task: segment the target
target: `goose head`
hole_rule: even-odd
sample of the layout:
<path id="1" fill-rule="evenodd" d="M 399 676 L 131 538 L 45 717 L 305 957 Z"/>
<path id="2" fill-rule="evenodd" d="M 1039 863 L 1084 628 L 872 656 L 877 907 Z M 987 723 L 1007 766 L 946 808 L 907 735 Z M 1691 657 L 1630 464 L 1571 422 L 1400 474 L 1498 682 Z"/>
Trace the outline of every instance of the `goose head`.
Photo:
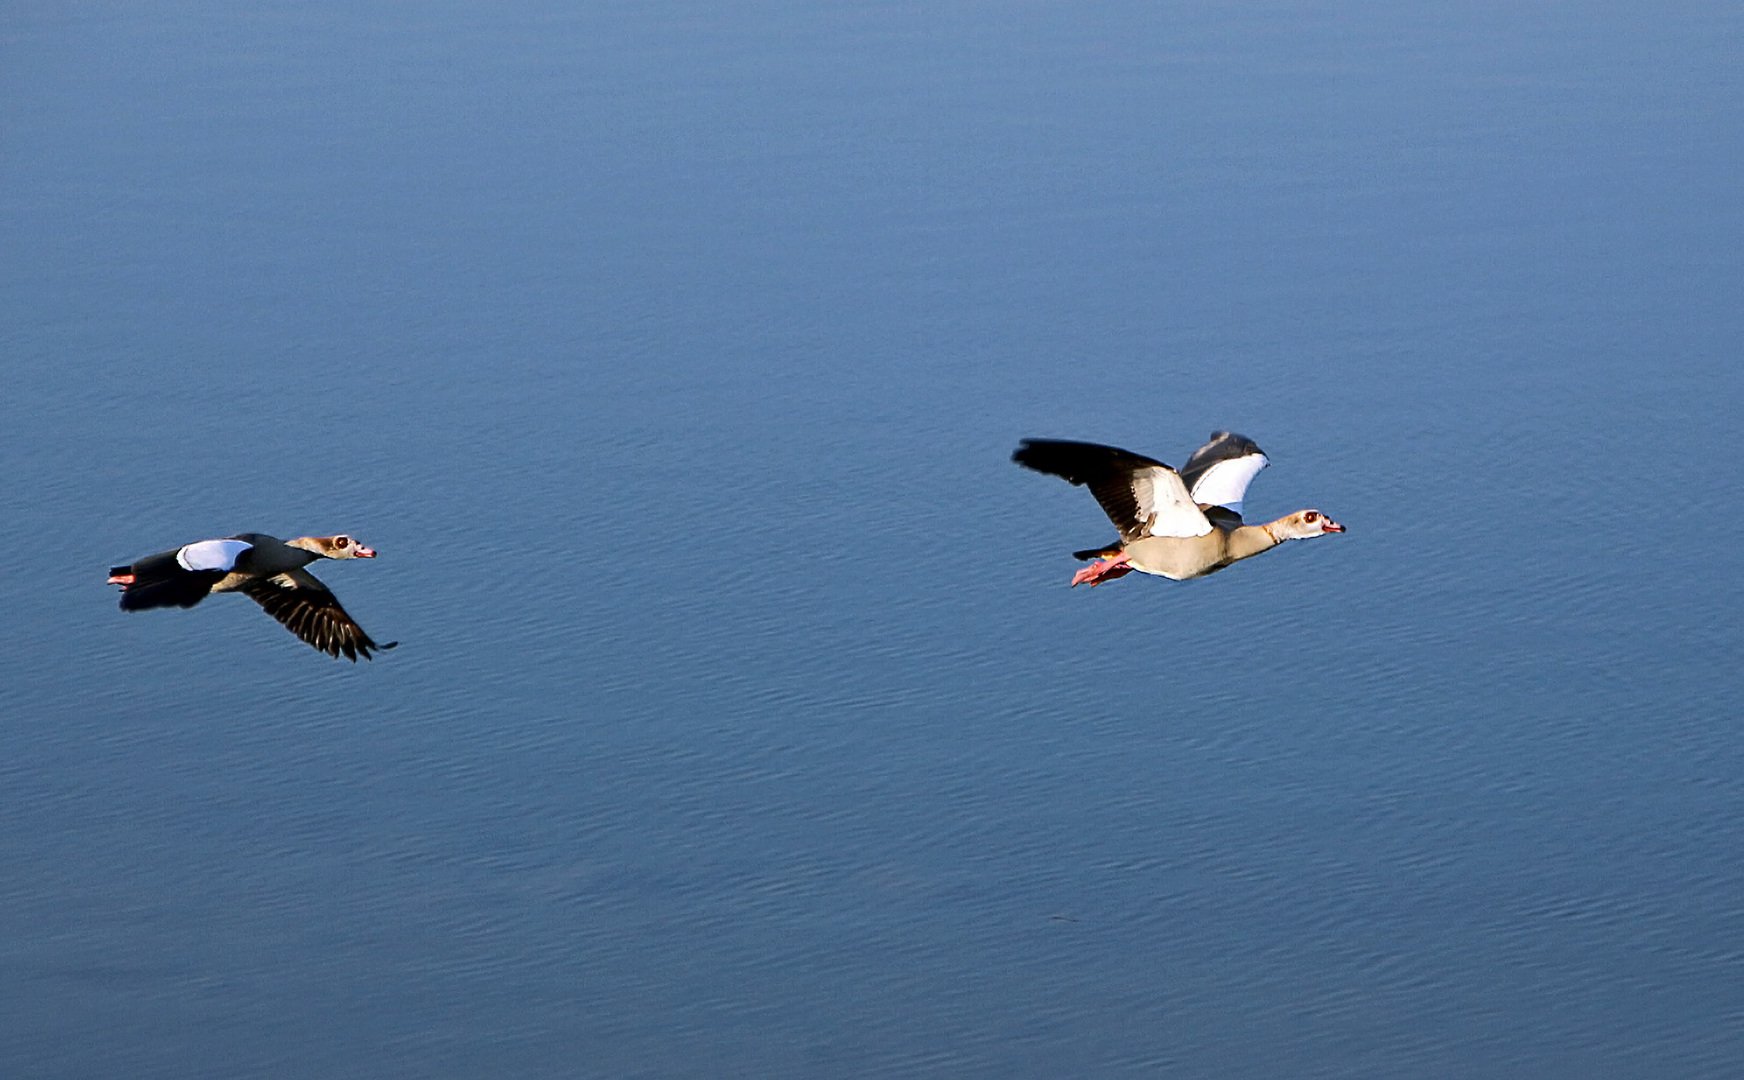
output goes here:
<path id="1" fill-rule="evenodd" d="M 347 533 L 326 537 L 304 537 L 288 542 L 293 546 L 301 547 L 312 552 L 321 557 L 331 559 L 376 558 L 375 550 L 363 544 Z"/>
<path id="2" fill-rule="evenodd" d="M 1271 525 L 1272 532 L 1280 540 L 1290 540 L 1305 539 L 1331 533 L 1344 533 L 1346 528 L 1318 509 L 1302 510 L 1286 516 Z"/>

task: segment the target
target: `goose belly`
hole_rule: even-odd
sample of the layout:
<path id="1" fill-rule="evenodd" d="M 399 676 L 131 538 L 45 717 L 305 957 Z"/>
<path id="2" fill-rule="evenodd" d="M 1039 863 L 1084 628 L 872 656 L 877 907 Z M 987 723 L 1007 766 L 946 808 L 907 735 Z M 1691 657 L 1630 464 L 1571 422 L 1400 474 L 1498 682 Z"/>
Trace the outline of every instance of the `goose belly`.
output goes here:
<path id="1" fill-rule="evenodd" d="M 1188 580 L 1213 573 L 1227 564 L 1222 532 L 1215 530 L 1206 536 L 1189 538 L 1146 538 L 1126 545 L 1130 565 L 1137 571 L 1174 580 Z"/>

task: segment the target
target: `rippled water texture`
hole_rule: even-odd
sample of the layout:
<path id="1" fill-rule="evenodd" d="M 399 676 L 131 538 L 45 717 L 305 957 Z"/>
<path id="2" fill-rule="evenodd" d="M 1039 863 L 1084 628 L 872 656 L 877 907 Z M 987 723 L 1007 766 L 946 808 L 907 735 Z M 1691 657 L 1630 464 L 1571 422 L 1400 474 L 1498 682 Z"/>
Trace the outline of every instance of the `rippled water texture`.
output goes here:
<path id="1" fill-rule="evenodd" d="M 1744 113 L 1737 5 L 1051 4 L 175 3 L 24 5 L 0 31 L 5 650 L 0 655 L 0 1075 L 39 1077 L 1730 1077 L 1744 1055 L 1739 549 Z M 1096 438 L 1179 462 L 1216 426 L 1251 434 L 1274 459 L 1249 494 L 1253 516 L 1318 505 L 1351 528 L 1186 585 L 1141 577 L 1069 591 L 1070 551 L 1112 535 L 1087 494 L 1007 462 L 1020 436 Z M 356 667 L 319 656 L 234 596 L 185 612 L 118 613 L 105 568 L 173 544 L 240 531 L 356 533 L 382 556 L 320 571 L 364 627 L 401 648 Z"/>

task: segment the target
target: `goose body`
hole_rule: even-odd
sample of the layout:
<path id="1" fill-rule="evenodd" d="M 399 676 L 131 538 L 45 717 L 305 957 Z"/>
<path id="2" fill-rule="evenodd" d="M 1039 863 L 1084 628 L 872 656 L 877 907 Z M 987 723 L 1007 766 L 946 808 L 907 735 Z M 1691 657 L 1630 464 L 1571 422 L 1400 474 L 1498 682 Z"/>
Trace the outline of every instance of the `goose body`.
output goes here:
<path id="1" fill-rule="evenodd" d="M 1072 584 L 1099 584 L 1134 571 L 1182 581 L 1205 576 L 1287 541 L 1346 531 L 1317 509 L 1305 509 L 1263 524 L 1245 524 L 1239 512 L 1250 482 L 1270 461 L 1256 443 L 1244 436 L 1219 430 L 1189 458 L 1181 472 L 1149 457 L 1111 446 L 1063 440 L 1025 439 L 1012 456 L 1015 463 L 1087 487 L 1121 534 L 1116 543 L 1073 553 L 1093 562 L 1074 576 Z"/>
<path id="2" fill-rule="evenodd" d="M 375 558 L 375 551 L 344 534 L 283 540 L 263 533 L 243 533 L 230 537 L 197 541 L 110 569 L 109 583 L 121 586 L 120 609 L 133 611 L 164 607 L 192 608 L 211 593 L 242 592 L 307 644 L 334 657 L 373 659 L 370 651 L 392 649 L 397 642 L 378 644 L 348 615 L 330 590 L 305 568 L 317 559 Z"/>

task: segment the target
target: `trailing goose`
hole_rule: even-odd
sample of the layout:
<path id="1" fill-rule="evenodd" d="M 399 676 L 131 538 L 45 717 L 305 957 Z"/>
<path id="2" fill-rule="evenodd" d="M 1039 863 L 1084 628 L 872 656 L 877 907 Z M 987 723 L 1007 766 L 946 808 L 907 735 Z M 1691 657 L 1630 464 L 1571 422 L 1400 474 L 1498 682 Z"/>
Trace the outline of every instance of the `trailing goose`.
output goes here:
<path id="1" fill-rule="evenodd" d="M 397 643 L 378 644 L 345 612 L 332 592 L 304 568 L 317 559 L 375 558 L 376 552 L 347 535 L 296 538 L 286 541 L 261 533 L 245 533 L 227 538 L 204 540 L 142 558 L 131 565 L 112 567 L 107 583 L 121 585 L 120 609 L 128 612 L 169 606 L 191 608 L 211 593 L 240 591 L 307 644 L 336 658 L 342 653 L 354 663 L 359 655 L 371 660 L 371 650 L 392 649 Z"/>
<path id="2" fill-rule="evenodd" d="M 1024 439 L 1011 458 L 1021 466 L 1088 487 L 1121 536 L 1115 544 L 1074 552 L 1074 557 L 1092 562 L 1076 573 L 1071 583 L 1096 585 L 1136 571 L 1182 581 L 1211 574 L 1237 561 L 1260 554 L 1285 541 L 1345 532 L 1345 528 L 1317 509 L 1305 509 L 1262 524 L 1244 524 L 1240 511 L 1248 485 L 1270 461 L 1251 438 L 1219 430 L 1190 457 L 1180 472 L 1157 460 L 1114 447 L 1084 442 Z"/>

